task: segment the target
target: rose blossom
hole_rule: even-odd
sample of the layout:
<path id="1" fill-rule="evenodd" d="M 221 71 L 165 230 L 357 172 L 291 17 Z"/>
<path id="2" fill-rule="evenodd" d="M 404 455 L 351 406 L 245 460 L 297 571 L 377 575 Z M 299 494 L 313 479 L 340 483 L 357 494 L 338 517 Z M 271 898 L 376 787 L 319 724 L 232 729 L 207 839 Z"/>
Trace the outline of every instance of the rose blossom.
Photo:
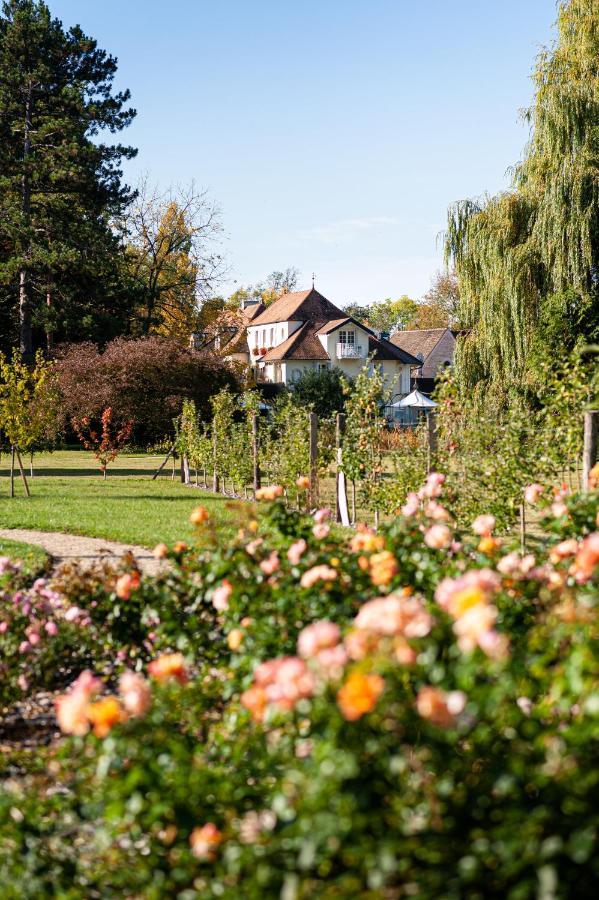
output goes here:
<path id="1" fill-rule="evenodd" d="M 419 599 L 415 597 L 402 597 L 396 594 L 392 594 L 386 597 L 376 598 L 367 602 L 362 606 L 354 621 L 355 628 L 383 635 L 402 635 L 408 638 L 416 638 L 425 636 L 429 633 L 432 626 L 432 618 L 426 610 Z"/>
<path id="2" fill-rule="evenodd" d="M 195 828 L 192 832 L 189 839 L 192 852 L 195 857 L 201 860 L 213 861 L 215 857 L 217 848 L 223 840 L 222 834 L 217 827 L 210 822 L 200 827 Z"/>
<path id="3" fill-rule="evenodd" d="M 263 573 L 270 576 L 280 569 L 280 560 L 276 551 L 272 551 L 268 557 L 260 563 L 260 568 Z"/>
<path id="4" fill-rule="evenodd" d="M 340 629 L 338 625 L 330 621 L 322 620 L 309 625 L 300 632 L 297 645 L 299 655 L 304 658 L 308 659 L 316 655 L 321 649 L 334 647 L 339 643 L 340 637 Z"/>
<path id="5" fill-rule="evenodd" d="M 324 539 L 329 535 L 330 531 L 330 526 L 325 523 L 321 523 L 314 526 L 312 530 L 314 537 L 318 539 Z"/>
<path id="6" fill-rule="evenodd" d="M 424 541 L 427 546 L 432 549 L 440 549 L 447 548 L 451 542 L 451 532 L 447 526 L 439 524 L 435 524 L 426 530 L 424 537 Z"/>
<path id="7" fill-rule="evenodd" d="M 151 688 L 147 681 L 140 675 L 131 671 L 127 671 L 121 675 L 119 682 L 119 691 L 124 708 L 131 716 L 140 716 L 145 714 L 151 706 Z"/>
<path id="8" fill-rule="evenodd" d="M 226 578 L 221 584 L 221 585 L 214 590 L 212 596 L 212 604 L 217 611 L 225 611 L 228 609 L 230 596 L 233 592 L 233 586 Z"/>
<path id="9" fill-rule="evenodd" d="M 542 485 L 538 483 L 534 483 L 527 485 L 524 491 L 524 496 L 525 500 L 528 504 L 533 505 L 538 501 L 544 490 Z"/>
<path id="10" fill-rule="evenodd" d="M 304 539 L 300 539 L 289 546 L 287 553 L 287 558 L 292 565 L 298 565 L 302 556 L 307 548 L 307 544 Z"/>
<path id="11" fill-rule="evenodd" d="M 338 575 L 337 570 L 324 564 L 312 568 L 303 573 L 300 580 L 301 587 L 306 588 L 312 588 L 318 581 L 331 582 L 337 579 Z"/>
<path id="12" fill-rule="evenodd" d="M 467 697 L 462 691 L 455 691 L 447 692 L 431 686 L 424 686 L 419 690 L 416 700 L 416 708 L 421 717 L 442 728 L 450 728 L 454 726 L 460 713 L 465 709 Z"/>
<path id="13" fill-rule="evenodd" d="M 472 523 L 472 531 L 479 536 L 486 536 L 490 535 L 495 527 L 496 521 L 495 516 L 488 514 L 479 515 Z"/>
<path id="14" fill-rule="evenodd" d="M 316 524 L 322 524 L 330 518 L 331 514 L 331 510 L 328 508 L 321 508 L 314 513 L 313 518 Z"/>
<path id="15" fill-rule="evenodd" d="M 445 481 L 445 475 L 440 473 L 432 472 L 428 476 L 424 486 L 420 490 L 419 495 L 423 498 L 427 498 L 432 499 L 440 496 L 442 492 L 442 487 Z"/>
<path id="16" fill-rule="evenodd" d="M 405 504 L 401 508 L 401 512 L 404 517 L 411 517 L 417 514 L 420 507 L 420 499 L 417 493 L 411 491 L 407 496 Z"/>

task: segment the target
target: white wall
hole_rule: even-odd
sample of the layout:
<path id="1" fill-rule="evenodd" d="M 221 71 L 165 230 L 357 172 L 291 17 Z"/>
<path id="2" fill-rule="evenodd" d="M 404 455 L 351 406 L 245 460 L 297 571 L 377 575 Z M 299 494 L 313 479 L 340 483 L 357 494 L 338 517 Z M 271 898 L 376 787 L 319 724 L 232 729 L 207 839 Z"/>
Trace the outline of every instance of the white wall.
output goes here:
<path id="1" fill-rule="evenodd" d="M 281 322 L 270 325 L 255 326 L 249 325 L 247 331 L 248 345 L 251 350 L 256 347 L 265 347 L 269 349 L 277 346 L 282 343 L 296 331 L 301 326 L 302 322 Z"/>

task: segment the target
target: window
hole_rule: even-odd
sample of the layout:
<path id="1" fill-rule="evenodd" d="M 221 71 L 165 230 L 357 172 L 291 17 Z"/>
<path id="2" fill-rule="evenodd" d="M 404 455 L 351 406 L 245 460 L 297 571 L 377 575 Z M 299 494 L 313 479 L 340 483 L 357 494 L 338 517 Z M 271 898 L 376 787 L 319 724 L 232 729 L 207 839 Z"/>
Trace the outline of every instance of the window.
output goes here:
<path id="1" fill-rule="evenodd" d="M 291 379 L 293 383 L 297 383 L 301 378 L 302 376 L 302 372 L 301 370 L 296 368 L 297 369 L 292 369 L 291 374 Z"/>
<path id="2" fill-rule="evenodd" d="M 270 346 L 274 346 L 274 336 L 275 330 L 276 329 L 272 328 L 270 330 Z"/>
<path id="3" fill-rule="evenodd" d="M 339 343 L 346 344 L 355 345 L 355 331 L 341 330 L 339 333 Z"/>

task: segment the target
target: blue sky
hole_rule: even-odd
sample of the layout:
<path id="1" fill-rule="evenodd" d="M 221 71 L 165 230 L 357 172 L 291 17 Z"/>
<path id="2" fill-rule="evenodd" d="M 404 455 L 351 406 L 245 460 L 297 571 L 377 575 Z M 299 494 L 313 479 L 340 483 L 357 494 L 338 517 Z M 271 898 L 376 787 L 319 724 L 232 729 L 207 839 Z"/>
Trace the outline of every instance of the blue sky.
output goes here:
<path id="1" fill-rule="evenodd" d="M 443 229 L 448 205 L 457 199 L 500 190 L 508 184 L 507 168 L 519 160 L 528 134 L 517 115 L 532 97 L 531 71 L 538 49 L 552 40 L 556 9 L 551 0 L 253 0 L 48 0 L 52 12 L 68 24 L 78 23 L 119 59 L 119 85 L 130 87 L 138 115 L 126 138 L 140 150 L 126 172 L 133 183 L 143 171 L 162 187 L 191 180 L 208 189 L 221 208 L 230 277 L 223 289 L 260 280 L 272 270 L 294 265 L 302 272 L 302 286 L 309 286 L 313 270 L 318 288 L 335 303 L 365 302 L 406 293 L 418 299 L 426 291 L 442 257 L 436 236 Z"/>

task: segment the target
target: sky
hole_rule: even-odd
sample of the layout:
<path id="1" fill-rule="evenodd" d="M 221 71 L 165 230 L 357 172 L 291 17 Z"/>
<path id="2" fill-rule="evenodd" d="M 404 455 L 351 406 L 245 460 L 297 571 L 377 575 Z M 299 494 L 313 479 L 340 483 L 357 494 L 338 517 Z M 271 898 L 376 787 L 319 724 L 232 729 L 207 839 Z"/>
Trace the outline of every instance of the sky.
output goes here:
<path id="1" fill-rule="evenodd" d="M 272 271 L 294 266 L 301 271 L 300 288 L 309 288 L 314 272 L 316 287 L 336 305 L 409 295 L 421 299 L 442 262 L 442 234 L 449 205 L 458 200 L 499 191 L 509 186 L 509 168 L 520 159 L 528 134 L 518 114 L 532 99 L 531 74 L 538 49 L 554 40 L 555 0 L 242 0 L 48 0 L 51 11 L 67 25 L 78 24 L 119 60 L 118 88 L 129 87 L 138 115 L 125 140 L 140 149 L 137 158 L 126 165 L 126 177 L 133 185 L 144 174 L 162 189 L 194 180 L 220 206 L 228 276 L 219 293 L 262 280 Z"/>

